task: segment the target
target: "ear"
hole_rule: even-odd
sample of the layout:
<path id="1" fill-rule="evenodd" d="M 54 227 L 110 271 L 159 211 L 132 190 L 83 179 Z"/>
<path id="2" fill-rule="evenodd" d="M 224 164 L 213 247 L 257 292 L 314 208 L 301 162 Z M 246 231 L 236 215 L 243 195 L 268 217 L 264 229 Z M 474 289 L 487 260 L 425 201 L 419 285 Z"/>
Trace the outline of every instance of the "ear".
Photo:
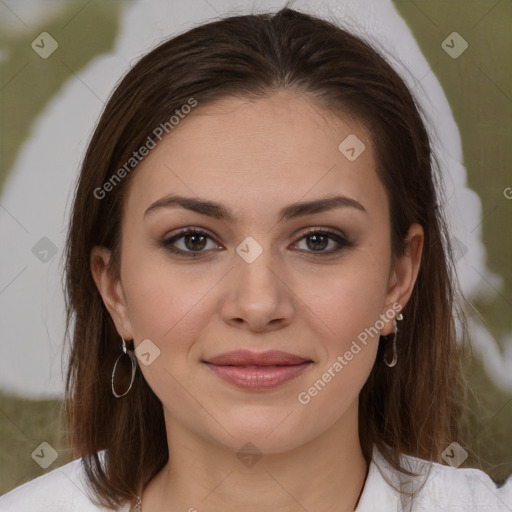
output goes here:
<path id="1" fill-rule="evenodd" d="M 389 310 L 395 311 L 396 315 L 407 303 L 412 293 L 420 267 L 421 258 L 424 240 L 424 232 L 422 227 L 418 223 L 413 223 L 410 227 L 406 239 L 406 246 L 404 254 L 396 260 L 391 271 L 385 303 L 385 308 L 382 312 L 383 316 L 381 317 L 385 323 L 384 327 L 381 331 L 381 335 L 390 335 L 393 331 L 393 325 L 394 315 L 390 318 Z"/>
<path id="2" fill-rule="evenodd" d="M 124 294 L 120 280 L 115 280 L 108 270 L 108 266 L 111 255 L 111 251 L 103 247 L 95 246 L 91 252 L 90 262 L 92 275 L 99 292 L 107 309 L 110 314 L 118 332 L 125 340 L 129 340 L 133 339 L 133 331 L 131 323 L 129 319 L 128 310 Z"/>

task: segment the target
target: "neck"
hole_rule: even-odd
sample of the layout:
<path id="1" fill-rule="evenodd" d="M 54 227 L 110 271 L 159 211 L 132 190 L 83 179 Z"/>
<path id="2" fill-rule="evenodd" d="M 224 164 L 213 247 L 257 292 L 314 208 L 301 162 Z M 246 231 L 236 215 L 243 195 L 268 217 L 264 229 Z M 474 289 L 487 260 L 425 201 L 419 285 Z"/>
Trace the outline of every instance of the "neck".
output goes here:
<path id="1" fill-rule="evenodd" d="M 166 417 L 167 436 L 171 455 L 168 462 L 146 487 L 142 497 L 143 512 L 166 511 L 213 512 L 243 510 L 249 512 L 265 510 L 279 510 L 283 512 L 294 512 L 306 510 L 344 512 L 354 511 L 363 488 L 368 468 L 360 447 L 357 425 L 357 402 L 334 426 L 320 436 L 307 443 L 285 452 L 277 453 L 264 453 L 252 459 L 239 459 L 237 452 L 218 445 Z"/>

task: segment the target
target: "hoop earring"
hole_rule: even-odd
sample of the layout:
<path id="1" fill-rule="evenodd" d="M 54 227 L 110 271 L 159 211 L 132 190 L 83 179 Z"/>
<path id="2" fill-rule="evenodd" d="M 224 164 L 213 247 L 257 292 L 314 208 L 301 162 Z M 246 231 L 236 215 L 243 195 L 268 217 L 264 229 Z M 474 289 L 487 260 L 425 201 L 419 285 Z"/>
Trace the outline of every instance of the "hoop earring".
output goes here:
<path id="1" fill-rule="evenodd" d="M 400 313 L 398 313 L 395 320 L 394 321 L 394 335 L 392 343 L 392 354 L 393 354 L 391 362 L 387 361 L 385 355 L 383 358 L 385 364 L 389 367 L 393 367 L 396 365 L 397 361 L 397 354 L 396 343 L 398 332 L 398 321 L 402 320 L 404 316 Z"/>
<path id="2" fill-rule="evenodd" d="M 127 350 L 126 342 L 121 336 L 122 344 L 122 351 L 117 355 L 115 360 L 113 366 L 111 377 L 111 389 L 112 393 L 115 398 L 119 398 L 123 397 L 128 394 L 131 389 L 134 382 L 136 370 L 136 363 L 135 358 L 132 352 Z M 129 356 L 131 368 L 131 373 L 130 382 L 128 387 L 124 393 L 120 394 L 117 393 L 114 387 L 114 383 L 117 367 L 119 360 L 123 355 Z"/>

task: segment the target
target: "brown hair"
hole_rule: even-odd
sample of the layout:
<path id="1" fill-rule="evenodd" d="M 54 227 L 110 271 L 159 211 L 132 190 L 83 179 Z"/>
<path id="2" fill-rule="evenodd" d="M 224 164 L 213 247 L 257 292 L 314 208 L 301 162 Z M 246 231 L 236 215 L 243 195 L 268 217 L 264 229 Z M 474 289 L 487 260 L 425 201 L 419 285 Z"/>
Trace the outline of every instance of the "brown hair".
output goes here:
<path id="1" fill-rule="evenodd" d="M 94 194 L 145 142 L 154 130 L 193 97 L 200 107 L 223 97 L 266 98 L 282 88 L 295 91 L 335 114 L 352 115 L 368 128 L 377 157 L 378 172 L 390 200 L 392 256 L 399 257 L 404 252 L 404 239 L 411 223 L 419 223 L 426 233 L 421 265 L 411 298 L 404 309 L 398 341 L 398 365 L 390 370 L 381 362 L 386 342 L 382 337 L 377 360 L 360 394 L 359 433 L 364 456 L 369 463 L 374 443 L 392 465 L 400 470 L 400 452 L 439 462 L 442 450 L 453 440 L 461 440 L 461 411 L 467 393 L 457 350 L 454 318 L 457 288 L 447 229 L 443 220 L 439 200 L 440 183 L 425 126 L 413 97 L 401 78 L 373 47 L 332 23 L 285 8 L 274 14 L 235 16 L 199 26 L 164 42 L 139 60 L 116 87 L 104 109 L 85 154 L 76 190 L 66 249 L 66 336 L 74 319 L 66 393 L 67 409 L 75 455 L 82 456 L 90 484 L 101 504 L 113 508 L 130 499 L 167 463 L 168 453 L 162 405 L 137 369 L 134 386 L 127 396 L 118 400 L 111 395 L 110 380 L 114 357 L 119 353 L 119 337 L 89 271 L 91 248 L 101 245 L 113 251 L 109 271 L 119 279 L 121 217 L 125 190 L 134 170 L 99 200 Z M 104 463 L 97 454 L 106 449 Z"/>

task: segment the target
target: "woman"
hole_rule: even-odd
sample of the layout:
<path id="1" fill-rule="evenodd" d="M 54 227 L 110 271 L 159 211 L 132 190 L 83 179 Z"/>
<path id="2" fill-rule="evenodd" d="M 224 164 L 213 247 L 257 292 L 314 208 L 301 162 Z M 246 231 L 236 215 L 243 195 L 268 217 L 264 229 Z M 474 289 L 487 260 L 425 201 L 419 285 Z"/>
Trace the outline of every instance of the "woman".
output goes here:
<path id="1" fill-rule="evenodd" d="M 447 232 L 439 206 L 441 192 L 425 127 L 411 94 L 394 70 L 367 44 L 330 23 L 286 8 L 276 14 L 237 16 L 198 27 L 165 42 L 141 59 L 120 83 L 107 104 L 87 150 L 76 191 L 66 253 L 68 328 L 74 320 L 67 388 L 68 413 L 77 460 L 7 494 L 0 503 L 2 510 L 262 511 L 512 510 L 512 479 L 499 488 L 483 471 L 441 465 L 443 457 L 457 467 L 465 452 L 461 416 L 466 390 L 456 346 L 457 296 Z"/>

